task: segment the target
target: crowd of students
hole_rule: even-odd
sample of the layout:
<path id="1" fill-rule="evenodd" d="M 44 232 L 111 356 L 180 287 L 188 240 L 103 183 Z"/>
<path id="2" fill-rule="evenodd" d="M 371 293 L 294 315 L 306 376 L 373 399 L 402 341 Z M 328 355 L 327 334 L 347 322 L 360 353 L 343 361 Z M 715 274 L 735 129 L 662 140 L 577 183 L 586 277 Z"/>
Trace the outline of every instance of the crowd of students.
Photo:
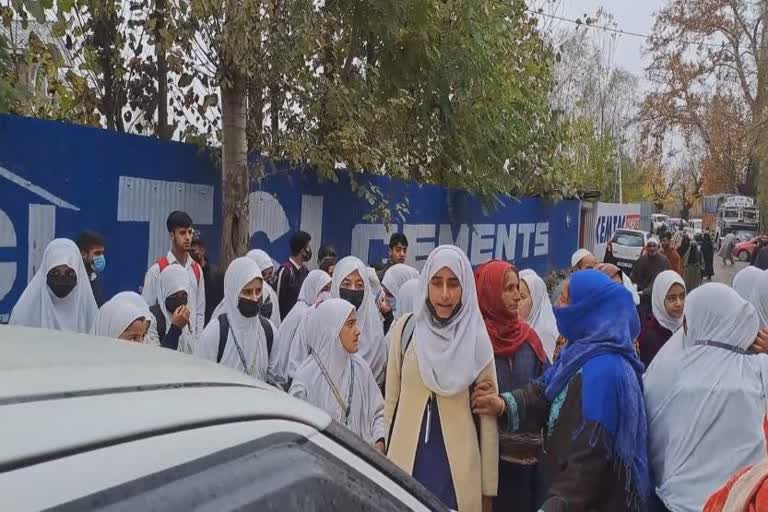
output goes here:
<path id="1" fill-rule="evenodd" d="M 664 254 L 670 244 L 651 242 L 631 276 L 580 249 L 572 257 L 572 271 L 550 299 L 545 281 L 532 270 L 519 270 L 509 262 L 494 260 L 474 268 L 461 248 L 445 244 L 433 250 L 420 271 L 405 264 L 409 241 L 400 233 L 391 238 L 387 265 L 374 270 L 352 255 L 339 259 L 332 248 L 321 248 L 314 271 L 306 266 L 313 258 L 310 235 L 300 232 L 290 238 L 291 259 L 278 267 L 265 251 L 255 250 L 232 261 L 223 274 L 207 261 L 204 244 L 193 237 L 192 220 L 184 212 L 172 212 L 167 224 L 172 249 L 146 272 L 142 295 L 124 291 L 98 307 L 92 282 L 96 268 L 104 269 L 104 248 L 84 250 L 70 240 L 56 239 L 47 246 L 41 266 L 13 309 L 10 324 L 80 332 L 171 349 L 215 362 L 270 383 L 324 410 L 420 482 L 451 510 L 588 511 L 748 511 L 768 495 L 764 426 L 768 391 L 768 274 L 752 266 L 738 274 L 733 287 L 709 283 L 688 294 L 685 277 Z"/>

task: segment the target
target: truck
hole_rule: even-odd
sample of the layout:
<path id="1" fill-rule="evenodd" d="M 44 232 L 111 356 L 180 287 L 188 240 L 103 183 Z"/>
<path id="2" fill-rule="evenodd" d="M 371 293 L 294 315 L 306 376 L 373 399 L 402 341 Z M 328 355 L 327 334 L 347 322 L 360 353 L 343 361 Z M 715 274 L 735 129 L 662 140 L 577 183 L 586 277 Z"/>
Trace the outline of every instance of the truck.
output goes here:
<path id="1" fill-rule="evenodd" d="M 738 231 L 751 231 L 758 232 L 760 225 L 760 217 L 758 209 L 753 198 L 745 196 L 730 194 L 717 194 L 704 197 L 705 224 L 709 224 L 709 229 L 714 229 L 718 238 L 730 233 L 734 233 Z M 715 225 L 711 225 L 713 220 Z"/>

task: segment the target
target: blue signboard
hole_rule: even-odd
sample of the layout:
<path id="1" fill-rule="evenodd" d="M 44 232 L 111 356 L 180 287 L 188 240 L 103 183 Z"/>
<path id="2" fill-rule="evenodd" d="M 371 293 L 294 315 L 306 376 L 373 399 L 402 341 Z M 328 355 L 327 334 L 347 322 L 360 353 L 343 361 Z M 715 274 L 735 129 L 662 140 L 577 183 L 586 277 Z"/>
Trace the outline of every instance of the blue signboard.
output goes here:
<path id="1" fill-rule="evenodd" d="M 56 237 L 74 238 L 81 230 L 96 230 L 106 237 L 108 266 L 104 276 L 108 296 L 122 290 L 138 290 L 149 265 L 168 251 L 169 241 L 164 219 L 176 208 L 190 213 L 216 261 L 221 221 L 220 175 L 206 152 L 195 146 L 55 122 L 0 115 L 0 319 L 7 316 L 40 262 L 47 242 Z M 479 201 L 468 194 L 435 186 L 422 186 L 379 177 L 364 177 L 369 185 L 376 185 L 394 204 L 407 200 L 408 208 L 404 223 L 396 215 L 394 224 L 386 225 L 370 220 L 371 205 L 351 191 L 347 176 L 341 175 L 338 183 L 319 182 L 311 171 L 277 170 L 267 165 L 267 177 L 253 184 L 249 198 L 251 246 L 266 249 L 278 262 L 288 258 L 288 238 L 299 228 L 312 234 L 315 253 L 321 244 L 334 244 L 339 255 L 354 254 L 370 264 L 380 261 L 386 254 L 386 242 L 393 231 L 403 231 L 410 241 L 408 261 L 419 268 L 435 245 L 453 243 L 465 249 L 474 265 L 496 258 L 512 260 L 521 268 L 533 268 L 541 273 L 566 266 L 578 240 L 578 201 L 549 202 L 532 198 L 503 200 L 492 212 L 485 214 Z"/>

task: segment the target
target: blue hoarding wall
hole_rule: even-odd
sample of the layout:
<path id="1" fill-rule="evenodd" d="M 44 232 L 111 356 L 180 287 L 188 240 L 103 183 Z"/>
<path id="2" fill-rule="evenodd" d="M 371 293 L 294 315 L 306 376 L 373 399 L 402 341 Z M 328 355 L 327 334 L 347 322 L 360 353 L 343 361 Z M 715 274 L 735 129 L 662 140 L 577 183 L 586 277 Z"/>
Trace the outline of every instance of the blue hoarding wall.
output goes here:
<path id="1" fill-rule="evenodd" d="M 212 260 L 216 260 L 221 221 L 220 177 L 210 159 L 198 147 L 61 123 L 0 115 L 0 318 L 6 317 L 39 264 L 46 244 L 55 237 L 74 237 L 85 228 L 100 232 L 106 237 L 108 266 L 104 276 L 107 294 L 140 288 L 147 266 L 168 250 L 168 235 L 164 224 L 168 213 L 178 208 L 189 212 L 208 244 Z M 395 203 L 407 197 L 408 209 L 404 222 L 387 226 L 366 220 L 372 206 L 352 192 L 345 176 L 337 183 L 320 183 L 311 172 L 268 168 L 268 177 L 254 184 L 249 198 L 251 246 L 266 249 L 278 262 L 287 259 L 290 233 L 300 228 L 312 234 L 315 253 L 321 244 L 334 244 L 339 255 L 353 254 L 372 264 L 386 256 L 386 243 L 392 231 L 403 231 L 410 241 L 409 262 L 420 268 L 429 253 L 437 244 L 454 243 L 465 249 L 474 266 L 495 257 L 513 261 L 521 268 L 530 267 L 542 272 L 567 266 L 578 241 L 578 201 L 552 203 L 536 199 L 507 199 L 486 216 L 478 200 L 465 193 L 434 186 L 421 186 L 378 177 L 367 180 L 377 186 Z"/>

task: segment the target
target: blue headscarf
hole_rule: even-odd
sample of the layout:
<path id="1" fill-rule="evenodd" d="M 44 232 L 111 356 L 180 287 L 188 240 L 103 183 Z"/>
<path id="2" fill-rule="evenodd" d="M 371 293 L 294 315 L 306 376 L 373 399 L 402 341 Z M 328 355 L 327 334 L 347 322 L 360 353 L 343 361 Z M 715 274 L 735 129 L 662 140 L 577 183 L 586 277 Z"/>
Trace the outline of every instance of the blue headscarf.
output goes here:
<path id="1" fill-rule="evenodd" d="M 570 305 L 554 309 L 559 331 L 567 341 L 556 362 L 541 378 L 540 382 L 544 386 L 546 398 L 551 402 L 559 395 L 577 373 L 582 372 L 582 421 L 597 423 L 609 434 L 611 446 L 607 446 L 609 454 L 630 472 L 638 496 L 643 502 L 650 494 L 650 476 L 647 459 L 647 424 L 642 387 L 642 375 L 644 368 L 635 351 L 633 342 L 640 332 L 640 322 L 632 296 L 623 285 L 615 283 L 603 273 L 593 270 L 586 270 L 573 273 L 569 287 Z M 584 424 L 573 434 L 574 438 L 583 430 Z"/>

